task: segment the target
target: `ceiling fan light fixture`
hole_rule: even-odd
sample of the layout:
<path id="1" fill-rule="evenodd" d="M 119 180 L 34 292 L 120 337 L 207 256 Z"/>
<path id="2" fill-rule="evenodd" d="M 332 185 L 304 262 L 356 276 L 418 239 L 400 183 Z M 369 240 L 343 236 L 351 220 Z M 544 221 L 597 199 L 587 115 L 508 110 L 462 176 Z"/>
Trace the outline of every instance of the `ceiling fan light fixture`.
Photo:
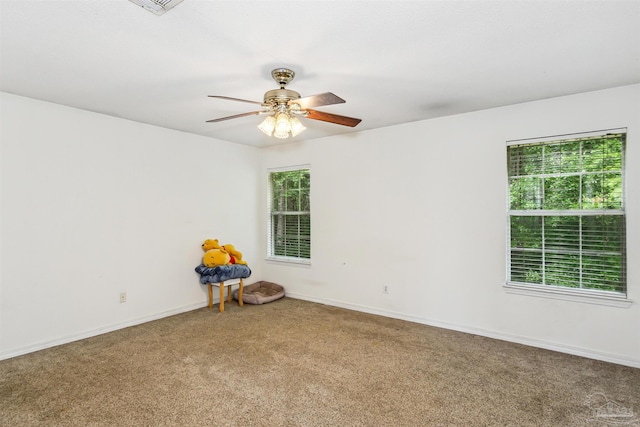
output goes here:
<path id="1" fill-rule="evenodd" d="M 296 136 L 306 129 L 306 128 L 300 121 L 297 117 L 293 116 L 290 119 L 291 129 L 290 133 L 291 132 L 292 137 Z"/>
<path id="2" fill-rule="evenodd" d="M 273 135 L 277 138 L 284 139 L 288 138 L 291 130 L 291 125 L 288 113 L 279 113 L 275 120 L 275 129 Z"/>
<path id="3" fill-rule="evenodd" d="M 276 124 L 276 120 L 273 115 L 268 115 L 262 122 L 258 127 L 260 130 L 268 136 L 271 136 L 275 128 Z"/>
<path id="4" fill-rule="evenodd" d="M 282 112 L 267 116 L 258 126 L 258 129 L 268 136 L 273 136 L 280 139 L 285 139 L 290 136 L 294 137 L 296 136 L 306 129 L 306 128 L 297 117 L 291 115 L 287 112 Z"/>

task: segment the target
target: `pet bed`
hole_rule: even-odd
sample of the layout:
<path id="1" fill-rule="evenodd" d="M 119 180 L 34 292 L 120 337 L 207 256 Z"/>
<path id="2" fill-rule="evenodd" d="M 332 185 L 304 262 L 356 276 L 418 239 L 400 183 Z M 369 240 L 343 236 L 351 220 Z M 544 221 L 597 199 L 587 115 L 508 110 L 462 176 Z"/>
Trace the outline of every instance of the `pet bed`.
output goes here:
<path id="1" fill-rule="evenodd" d="M 272 302 L 285 296 L 285 291 L 282 286 L 274 283 L 264 281 L 260 281 L 244 287 L 244 290 L 242 296 L 243 303 L 254 304 L 262 304 Z M 239 294 L 238 290 L 233 292 L 233 298 L 238 300 Z"/>

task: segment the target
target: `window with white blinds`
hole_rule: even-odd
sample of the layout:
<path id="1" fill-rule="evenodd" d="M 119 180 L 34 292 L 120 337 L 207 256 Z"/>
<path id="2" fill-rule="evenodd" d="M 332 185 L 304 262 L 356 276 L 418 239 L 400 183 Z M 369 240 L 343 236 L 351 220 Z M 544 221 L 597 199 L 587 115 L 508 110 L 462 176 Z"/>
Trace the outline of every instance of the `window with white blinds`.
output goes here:
<path id="1" fill-rule="evenodd" d="M 269 171 L 268 178 L 268 240 L 267 247 L 269 259 L 294 262 L 309 263 L 311 256 L 311 223 L 310 200 L 310 168 L 305 166 L 274 170 Z"/>
<path id="2" fill-rule="evenodd" d="M 624 200 L 624 159 L 626 128 L 611 131 L 567 136 L 542 140 L 509 141 L 507 147 L 509 202 L 508 213 L 509 247 L 507 279 L 508 285 L 532 285 L 568 288 L 590 292 L 597 291 L 626 296 L 626 234 Z"/>

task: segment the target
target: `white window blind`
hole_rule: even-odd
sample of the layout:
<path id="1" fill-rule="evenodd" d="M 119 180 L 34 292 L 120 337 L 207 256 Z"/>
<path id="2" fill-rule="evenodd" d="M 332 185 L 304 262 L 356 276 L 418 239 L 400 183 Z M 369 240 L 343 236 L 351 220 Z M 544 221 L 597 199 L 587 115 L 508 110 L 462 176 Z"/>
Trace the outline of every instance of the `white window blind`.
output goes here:
<path id="1" fill-rule="evenodd" d="M 516 284 L 560 287 L 588 291 L 600 291 L 626 295 L 626 232 L 624 202 L 624 154 L 626 135 L 625 129 L 612 131 L 566 136 L 561 138 L 530 141 L 509 141 L 507 149 L 509 192 L 508 225 L 509 235 L 508 284 Z"/>
<path id="2" fill-rule="evenodd" d="M 311 223 L 310 200 L 310 169 L 307 165 L 299 167 L 271 170 L 268 175 L 268 229 L 267 256 L 271 259 L 308 263 L 311 257 Z"/>

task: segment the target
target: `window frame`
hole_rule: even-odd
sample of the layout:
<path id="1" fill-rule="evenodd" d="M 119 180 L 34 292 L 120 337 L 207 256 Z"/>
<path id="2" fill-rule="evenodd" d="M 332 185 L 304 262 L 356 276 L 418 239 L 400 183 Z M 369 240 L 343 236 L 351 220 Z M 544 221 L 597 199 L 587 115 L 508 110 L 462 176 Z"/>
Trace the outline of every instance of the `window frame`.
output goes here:
<path id="1" fill-rule="evenodd" d="M 629 297 L 628 280 L 625 280 L 625 292 L 619 291 L 579 288 L 541 283 L 533 283 L 512 281 L 512 256 L 511 227 L 512 217 L 533 216 L 541 217 L 543 221 L 549 217 L 575 216 L 579 218 L 590 215 L 610 213 L 615 210 L 617 214 L 622 216 L 623 224 L 626 220 L 625 203 L 626 196 L 625 163 L 625 145 L 627 128 L 618 128 L 598 131 L 574 134 L 557 135 L 548 137 L 514 140 L 507 141 L 506 208 L 506 280 L 504 287 L 507 293 L 592 303 L 611 306 L 628 307 L 632 302 Z M 536 145 L 559 143 L 604 137 L 609 134 L 625 134 L 621 149 L 621 167 L 620 174 L 622 182 L 620 209 L 586 209 L 557 211 L 541 209 L 511 209 L 511 192 L 509 162 L 509 154 L 511 146 Z M 628 263 L 628 259 L 625 246 L 623 244 L 622 261 L 623 266 Z M 582 168 L 579 176 L 589 176 Z M 626 239 L 626 227 L 623 232 L 622 240 Z M 546 173 L 540 172 L 536 176 L 543 177 Z M 582 275 L 582 265 L 578 274 Z M 546 250 L 542 248 L 541 257 Z"/>
<path id="2" fill-rule="evenodd" d="M 311 224 L 311 164 L 296 165 L 283 167 L 268 168 L 266 172 L 267 191 L 266 192 L 267 199 L 266 208 L 267 213 L 266 230 L 266 261 L 281 264 L 290 264 L 298 266 L 311 266 L 311 243 L 312 239 Z M 294 171 L 307 171 L 309 175 L 309 186 L 308 190 L 309 198 L 308 203 L 309 211 L 288 211 L 295 215 L 308 215 L 309 219 L 309 258 L 293 256 L 275 255 L 275 245 L 273 242 L 274 225 L 272 220 L 274 211 L 272 204 L 273 197 L 272 178 L 273 173 L 289 172 Z M 298 237 L 301 233 L 298 229 Z"/>

